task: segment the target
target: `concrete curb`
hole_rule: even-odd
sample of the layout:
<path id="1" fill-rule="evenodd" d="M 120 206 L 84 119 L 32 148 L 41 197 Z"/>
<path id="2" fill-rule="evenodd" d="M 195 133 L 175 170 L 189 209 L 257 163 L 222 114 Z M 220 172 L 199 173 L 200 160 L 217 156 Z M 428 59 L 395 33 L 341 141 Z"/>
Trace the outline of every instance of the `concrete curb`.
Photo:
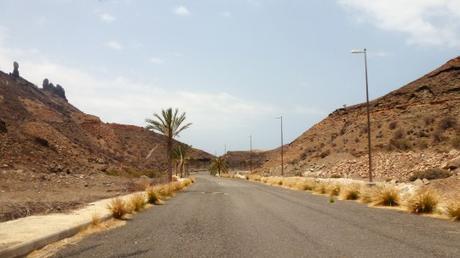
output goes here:
<path id="1" fill-rule="evenodd" d="M 92 221 L 88 221 L 79 225 L 65 229 L 59 232 L 42 236 L 34 240 L 21 243 L 17 245 L 11 246 L 5 249 L 0 250 L 0 258 L 21 257 L 25 256 L 31 252 L 35 250 L 39 249 L 47 245 L 58 241 L 72 236 L 78 233 L 83 229 L 90 225 Z M 101 218 L 100 217 L 101 221 L 105 221 L 111 218 L 111 215 L 107 215 Z"/>
<path id="2" fill-rule="evenodd" d="M 138 192 L 122 196 L 106 199 L 91 203 L 83 209 L 77 210 L 69 214 L 55 214 L 40 216 L 33 216 L 22 218 L 16 220 L 0 223 L 0 258 L 4 258 L 23 257 L 33 251 L 55 242 L 72 236 L 78 233 L 83 229 L 89 226 L 92 222 L 92 218 L 91 214 L 97 213 L 101 221 L 105 221 L 113 217 L 106 207 L 108 203 L 115 198 L 121 198 L 125 200 L 133 195 L 143 192 Z M 62 226 L 58 225 L 58 228 L 53 228 L 46 233 L 46 224 L 53 224 L 53 216 L 59 217 L 60 222 L 65 221 Z M 34 225 L 43 222 L 43 228 L 27 229 L 27 223 L 31 224 L 31 220 Z M 28 235 L 22 239 L 18 239 L 22 233 Z M 19 227 L 17 235 L 13 232 Z M 8 236 L 10 236 L 10 243 L 8 241 Z M 74 223 L 70 220 L 76 220 Z M 34 236 L 30 237 L 31 233 Z M 11 236 L 14 236 L 12 241 Z M 24 228 L 20 229 L 22 225 Z"/>

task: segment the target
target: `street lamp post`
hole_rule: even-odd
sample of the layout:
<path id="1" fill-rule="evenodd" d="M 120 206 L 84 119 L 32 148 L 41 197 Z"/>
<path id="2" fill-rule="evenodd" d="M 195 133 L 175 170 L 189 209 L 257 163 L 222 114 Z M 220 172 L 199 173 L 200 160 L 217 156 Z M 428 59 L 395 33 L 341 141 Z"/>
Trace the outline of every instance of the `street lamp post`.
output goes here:
<path id="1" fill-rule="evenodd" d="M 283 147 L 284 149 L 283 136 L 283 116 L 279 116 L 281 117 L 277 117 L 276 119 L 280 119 L 280 127 L 281 145 L 281 176 L 284 176 L 284 152 Z"/>
<path id="2" fill-rule="evenodd" d="M 365 48 L 361 50 L 352 50 L 351 53 L 354 54 L 363 54 L 364 58 L 365 72 L 366 95 L 367 113 L 367 125 L 368 139 L 368 143 L 369 173 L 369 182 L 373 182 L 372 167 L 372 163 L 371 142 L 371 132 L 370 111 L 369 95 L 368 84 L 368 77 L 367 56 L 367 49 Z"/>
<path id="3" fill-rule="evenodd" d="M 250 171 L 251 175 L 253 171 L 252 160 L 252 135 L 249 136 L 250 140 L 250 162 L 249 160 L 250 164 Z"/>

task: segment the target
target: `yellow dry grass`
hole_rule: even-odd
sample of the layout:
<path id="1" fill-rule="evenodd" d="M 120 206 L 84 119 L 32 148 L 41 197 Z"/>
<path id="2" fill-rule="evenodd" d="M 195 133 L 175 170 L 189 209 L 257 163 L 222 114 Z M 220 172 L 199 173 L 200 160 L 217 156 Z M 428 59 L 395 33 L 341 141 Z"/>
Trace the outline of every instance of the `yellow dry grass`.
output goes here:
<path id="1" fill-rule="evenodd" d="M 455 221 L 460 221 L 460 201 L 456 200 L 458 201 L 453 201 L 448 203 L 446 208 L 447 214 L 447 215 Z"/>
<path id="2" fill-rule="evenodd" d="M 122 219 L 124 215 L 128 214 L 131 210 L 130 209 L 124 200 L 120 198 L 116 198 L 111 201 L 107 208 L 111 211 L 113 217 L 117 219 Z"/>
<path id="3" fill-rule="evenodd" d="M 374 205 L 385 206 L 399 206 L 401 200 L 399 192 L 395 187 L 391 186 L 378 186 L 373 193 L 372 200 Z"/>
<path id="4" fill-rule="evenodd" d="M 137 212 L 141 210 L 145 207 L 146 203 L 146 199 L 144 195 L 145 194 L 139 193 L 130 197 L 129 202 L 129 203 L 133 210 Z"/>
<path id="5" fill-rule="evenodd" d="M 356 200 L 360 198 L 360 194 L 361 186 L 358 184 L 352 184 L 343 187 L 341 193 L 341 198 L 345 200 Z"/>
<path id="6" fill-rule="evenodd" d="M 418 214 L 425 213 L 433 213 L 436 209 L 439 202 L 439 195 L 433 190 L 428 190 L 424 189 L 417 192 L 407 201 L 406 206 L 410 212 Z"/>

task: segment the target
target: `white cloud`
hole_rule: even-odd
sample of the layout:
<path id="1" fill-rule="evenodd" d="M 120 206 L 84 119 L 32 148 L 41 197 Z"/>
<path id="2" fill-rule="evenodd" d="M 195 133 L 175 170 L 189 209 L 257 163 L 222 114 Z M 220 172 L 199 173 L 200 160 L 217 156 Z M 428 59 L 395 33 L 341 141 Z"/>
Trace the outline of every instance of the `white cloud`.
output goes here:
<path id="1" fill-rule="evenodd" d="M 115 21 L 116 19 L 115 17 L 108 13 L 100 13 L 99 16 L 100 20 L 106 23 L 111 23 Z"/>
<path id="2" fill-rule="evenodd" d="M 105 46 L 112 49 L 117 50 L 122 50 L 123 48 L 122 44 L 116 41 L 112 40 L 113 41 L 109 41 L 105 43 Z"/>
<path id="3" fill-rule="evenodd" d="M 182 5 L 180 6 L 178 6 L 173 9 L 173 13 L 179 16 L 187 16 L 191 15 L 191 13 L 187 7 Z"/>
<path id="4" fill-rule="evenodd" d="M 160 58 L 156 57 L 151 57 L 149 60 L 150 63 L 157 64 L 163 64 L 164 62 L 164 60 Z"/>
<path id="5" fill-rule="evenodd" d="M 135 79 L 111 74 L 91 73 L 91 69 L 87 71 L 78 69 L 61 64 L 48 58 L 39 52 L 30 50 L 16 49 L 5 47 L 0 41 L 0 69 L 8 72 L 12 66 L 13 60 L 17 60 L 20 65 L 21 76 L 37 85 L 41 85 L 44 78 L 48 78 L 51 82 L 60 84 L 65 88 L 67 97 L 71 103 L 83 111 L 100 117 L 105 121 L 140 125 L 144 126 L 144 119 L 159 111 L 163 108 L 172 107 L 177 107 L 187 112 L 187 117 L 193 124 L 193 128 L 184 134 L 187 139 L 196 141 L 198 139 L 212 143 L 211 135 L 215 137 L 223 137 L 219 134 L 233 134 L 237 131 L 246 130 L 247 125 L 267 115 L 271 118 L 273 113 L 279 113 L 274 106 L 244 99 L 225 92 L 217 91 L 202 91 L 174 90 L 160 85 L 154 81 L 139 81 Z"/>
<path id="6" fill-rule="evenodd" d="M 407 38 L 407 44 L 422 46 L 460 47 L 460 1 L 456 0 L 400 0 L 396 1 L 384 0 L 338 0 L 339 4 L 353 11 L 357 11 L 359 15 L 359 20 L 369 22 L 378 28 L 384 30 L 398 32 L 404 34 Z"/>

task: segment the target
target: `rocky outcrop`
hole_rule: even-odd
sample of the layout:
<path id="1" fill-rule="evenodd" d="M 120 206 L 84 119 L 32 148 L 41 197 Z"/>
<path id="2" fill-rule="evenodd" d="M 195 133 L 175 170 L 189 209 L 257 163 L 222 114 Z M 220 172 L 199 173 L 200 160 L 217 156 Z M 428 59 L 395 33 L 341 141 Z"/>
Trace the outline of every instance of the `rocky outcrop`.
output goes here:
<path id="1" fill-rule="evenodd" d="M 67 101 L 64 88 L 60 85 L 58 83 L 55 87 L 53 83 L 52 82 L 51 84 L 47 78 L 45 78 L 42 84 L 43 90 L 51 93 Z"/>

